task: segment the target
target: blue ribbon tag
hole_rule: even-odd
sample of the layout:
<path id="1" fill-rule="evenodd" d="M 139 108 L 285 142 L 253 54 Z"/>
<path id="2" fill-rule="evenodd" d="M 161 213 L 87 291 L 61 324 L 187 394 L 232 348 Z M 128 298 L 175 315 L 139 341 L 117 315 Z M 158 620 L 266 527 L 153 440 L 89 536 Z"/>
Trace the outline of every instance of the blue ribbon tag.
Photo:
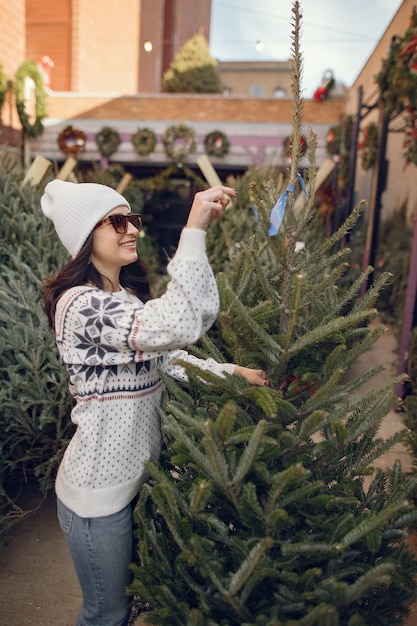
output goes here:
<path id="1" fill-rule="evenodd" d="M 285 192 L 279 197 L 275 205 L 271 211 L 270 218 L 270 225 L 268 231 L 268 235 L 271 236 L 278 234 L 282 221 L 284 217 L 289 192 L 295 193 L 295 185 L 291 183 L 287 188 Z M 303 192 L 308 197 L 303 178 L 298 171 L 297 177 Z"/>

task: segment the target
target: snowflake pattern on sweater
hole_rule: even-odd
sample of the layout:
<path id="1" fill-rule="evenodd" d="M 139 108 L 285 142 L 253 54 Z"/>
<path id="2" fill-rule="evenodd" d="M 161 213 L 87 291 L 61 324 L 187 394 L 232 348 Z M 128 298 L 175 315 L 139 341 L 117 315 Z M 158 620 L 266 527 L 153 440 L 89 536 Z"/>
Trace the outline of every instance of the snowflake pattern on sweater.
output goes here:
<path id="1" fill-rule="evenodd" d="M 69 289 L 59 300 L 56 312 L 56 338 L 59 351 L 69 373 L 69 388 L 76 402 L 71 417 L 77 429 L 66 451 L 57 476 L 56 493 L 66 506 L 82 517 L 95 517 L 109 515 L 120 510 L 134 498 L 146 477 L 144 462 L 158 458 L 161 444 L 161 433 L 158 413 L 163 387 L 159 370 L 182 380 L 186 380 L 185 370 L 172 362 L 177 358 L 190 361 L 219 375 L 234 371 L 234 365 L 217 363 L 211 359 L 203 361 L 189 355 L 181 349 L 201 336 L 213 324 L 218 308 L 218 296 L 215 281 L 205 254 L 203 231 L 184 229 L 176 255 L 167 268 L 171 278 L 165 295 L 144 304 L 123 289 L 114 295 L 93 287 L 82 286 Z"/>

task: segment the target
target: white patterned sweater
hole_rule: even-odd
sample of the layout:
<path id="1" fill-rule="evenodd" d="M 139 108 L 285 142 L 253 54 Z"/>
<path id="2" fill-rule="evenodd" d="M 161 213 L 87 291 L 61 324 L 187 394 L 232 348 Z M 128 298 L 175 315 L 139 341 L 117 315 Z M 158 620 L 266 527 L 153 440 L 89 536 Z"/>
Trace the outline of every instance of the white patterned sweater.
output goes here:
<path id="1" fill-rule="evenodd" d="M 187 380 L 183 368 L 171 362 L 177 358 L 192 362 L 221 376 L 225 372 L 233 373 L 234 364 L 218 364 L 212 359 L 200 360 L 180 349 L 199 339 L 212 325 L 218 312 L 218 291 L 205 251 L 205 231 L 187 228 L 183 230 L 176 254 L 167 267 L 171 280 L 164 295 L 145 304 L 124 290 L 113 294 L 88 286 L 74 287 L 65 292 L 58 301 L 55 326 L 58 349 L 70 375 L 70 391 L 76 401 L 71 417 L 77 429 L 65 452 L 56 480 L 56 493 L 66 506 L 82 517 L 107 516 L 120 510 L 132 500 L 147 477 L 143 461 L 157 459 L 160 453 L 161 433 L 158 412 L 163 386 L 158 369 L 179 380 Z"/>

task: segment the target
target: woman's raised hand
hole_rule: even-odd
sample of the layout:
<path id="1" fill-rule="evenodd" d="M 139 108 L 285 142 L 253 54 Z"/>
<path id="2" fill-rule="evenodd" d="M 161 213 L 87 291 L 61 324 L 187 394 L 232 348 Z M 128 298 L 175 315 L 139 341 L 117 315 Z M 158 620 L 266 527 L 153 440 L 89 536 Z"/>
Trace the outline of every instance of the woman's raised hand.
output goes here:
<path id="1" fill-rule="evenodd" d="M 232 198 L 238 195 L 236 191 L 232 188 L 219 185 L 203 191 L 196 193 L 191 207 L 186 226 L 188 228 L 193 228 L 207 231 L 210 224 L 215 218 L 221 216 L 230 202 Z"/>

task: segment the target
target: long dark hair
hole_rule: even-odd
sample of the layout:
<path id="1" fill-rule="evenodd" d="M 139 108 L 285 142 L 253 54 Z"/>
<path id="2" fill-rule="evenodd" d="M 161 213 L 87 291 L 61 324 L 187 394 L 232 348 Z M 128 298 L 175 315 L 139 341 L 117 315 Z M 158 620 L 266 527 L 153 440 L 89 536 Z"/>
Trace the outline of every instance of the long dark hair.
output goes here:
<path id="1" fill-rule="evenodd" d="M 92 252 L 93 244 L 93 237 L 91 233 L 77 256 L 69 261 L 58 273 L 45 279 L 42 293 L 43 307 L 47 316 L 50 327 L 55 328 L 55 314 L 57 302 L 62 294 L 67 290 L 73 287 L 90 283 L 100 289 L 104 289 L 104 278 L 89 260 Z M 120 285 L 127 289 L 144 302 L 151 299 L 147 265 L 140 256 L 135 262 L 121 268 L 120 277 Z M 117 289 L 118 285 L 113 287 Z"/>

